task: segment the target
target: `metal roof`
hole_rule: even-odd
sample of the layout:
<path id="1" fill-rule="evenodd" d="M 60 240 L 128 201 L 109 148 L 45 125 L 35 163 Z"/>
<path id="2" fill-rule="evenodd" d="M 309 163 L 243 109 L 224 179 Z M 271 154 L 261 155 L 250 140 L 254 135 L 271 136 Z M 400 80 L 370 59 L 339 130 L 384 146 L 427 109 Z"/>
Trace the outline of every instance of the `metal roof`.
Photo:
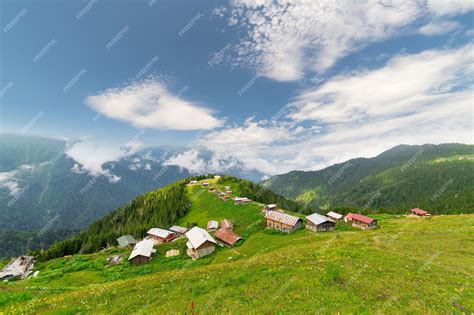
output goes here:
<path id="1" fill-rule="evenodd" d="M 187 228 L 175 225 L 174 225 L 168 229 L 170 230 L 170 231 L 182 234 L 186 233 L 188 230 Z"/>
<path id="2" fill-rule="evenodd" d="M 220 222 L 221 227 L 225 229 L 233 229 L 233 227 L 234 227 L 232 222 L 228 219 L 225 219 Z"/>
<path id="3" fill-rule="evenodd" d="M 334 222 L 334 221 L 327 217 L 319 214 L 317 213 L 315 213 L 308 216 L 306 216 L 306 219 L 310 221 L 316 225 L 323 224 L 321 223 L 328 222 Z"/>
<path id="4" fill-rule="evenodd" d="M 414 208 L 410 210 L 413 211 L 411 212 L 417 214 L 422 215 L 426 215 L 430 214 L 426 211 L 419 208 Z"/>
<path id="5" fill-rule="evenodd" d="M 156 252 L 153 248 L 154 244 L 154 241 L 150 240 L 142 240 L 142 241 L 136 244 L 128 260 L 132 259 L 138 256 L 151 257 L 152 253 Z"/>
<path id="6" fill-rule="evenodd" d="M 360 221 L 366 223 L 371 223 L 376 220 L 374 220 L 374 219 L 360 214 L 352 214 L 352 220 Z"/>
<path id="7" fill-rule="evenodd" d="M 219 223 L 216 221 L 213 220 L 209 221 L 207 225 L 207 229 L 217 229 L 219 227 Z"/>
<path id="8" fill-rule="evenodd" d="M 331 211 L 327 213 L 327 216 L 332 217 L 336 219 L 340 219 L 344 216 L 342 215 L 332 211 Z"/>
<path id="9" fill-rule="evenodd" d="M 193 227 L 192 229 L 185 234 L 188 239 L 187 246 L 188 248 L 192 248 L 196 249 L 198 248 L 207 241 L 211 242 L 215 244 L 216 244 L 216 242 L 207 231 L 199 227 Z"/>
<path id="10" fill-rule="evenodd" d="M 268 210 L 269 209 L 277 208 L 277 205 L 275 204 L 269 204 L 265 206 Z"/>
<path id="11" fill-rule="evenodd" d="M 175 233 L 172 232 L 164 229 L 158 228 L 152 228 L 146 233 L 148 234 L 159 237 L 160 238 L 166 239 L 167 238 L 171 235 Z"/>
<path id="12" fill-rule="evenodd" d="M 221 228 L 217 231 L 216 232 L 215 236 L 220 240 L 226 243 L 226 244 L 233 245 L 237 242 L 243 238 L 239 236 L 239 235 L 230 230 Z"/>
<path id="13" fill-rule="evenodd" d="M 136 244 L 136 240 L 130 235 L 123 235 L 117 239 L 117 243 L 118 242 L 120 246 L 124 247 L 130 245 Z"/>
<path id="14" fill-rule="evenodd" d="M 301 219 L 297 217 L 281 212 L 275 211 L 267 211 L 265 215 L 265 218 L 282 223 L 284 224 L 293 226 L 297 224 Z"/>

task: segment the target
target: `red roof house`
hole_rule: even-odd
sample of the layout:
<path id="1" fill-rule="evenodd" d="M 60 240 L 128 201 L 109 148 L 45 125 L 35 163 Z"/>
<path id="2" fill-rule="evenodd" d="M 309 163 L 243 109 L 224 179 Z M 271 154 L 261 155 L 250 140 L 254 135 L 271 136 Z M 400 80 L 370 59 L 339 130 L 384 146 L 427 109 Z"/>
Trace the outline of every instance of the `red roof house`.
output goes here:
<path id="1" fill-rule="evenodd" d="M 377 226 L 377 220 L 374 219 L 360 214 L 352 214 L 351 219 L 352 217 L 352 226 L 357 227 L 364 229 L 369 229 L 376 228 Z"/>
<path id="2" fill-rule="evenodd" d="M 419 208 L 414 208 L 409 211 L 414 215 L 423 217 L 426 216 L 430 216 L 431 214 L 426 211 Z"/>
<path id="3" fill-rule="evenodd" d="M 224 243 L 231 246 L 238 242 L 239 240 L 243 240 L 242 239 L 239 235 L 228 229 L 220 228 L 215 234 L 216 238 L 218 239 Z"/>

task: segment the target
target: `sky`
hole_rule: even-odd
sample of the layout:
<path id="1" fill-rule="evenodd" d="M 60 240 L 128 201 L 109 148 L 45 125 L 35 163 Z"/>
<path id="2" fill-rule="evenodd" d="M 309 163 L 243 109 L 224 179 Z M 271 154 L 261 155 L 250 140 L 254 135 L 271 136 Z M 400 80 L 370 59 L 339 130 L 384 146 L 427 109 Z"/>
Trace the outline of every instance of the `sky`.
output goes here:
<path id="1" fill-rule="evenodd" d="M 182 166 L 197 172 L 223 172 L 237 166 L 249 171 L 257 170 L 269 176 L 295 170 L 315 170 L 356 157 L 371 157 L 399 144 L 445 143 L 449 142 L 474 143 L 474 81 L 474 0 L 402 0 L 280 1 L 248 0 L 219 1 L 101 0 L 44 1 L 0 0 L 1 21 L 0 40 L 0 132 L 38 135 L 81 141 L 67 152 L 92 172 L 100 173 L 101 164 L 147 146 L 180 145 L 189 147 L 184 153 L 171 157 L 167 163 Z M 211 154 L 211 160 L 201 158 L 204 151 Z M 124 145 L 134 150 L 123 151 Z"/>

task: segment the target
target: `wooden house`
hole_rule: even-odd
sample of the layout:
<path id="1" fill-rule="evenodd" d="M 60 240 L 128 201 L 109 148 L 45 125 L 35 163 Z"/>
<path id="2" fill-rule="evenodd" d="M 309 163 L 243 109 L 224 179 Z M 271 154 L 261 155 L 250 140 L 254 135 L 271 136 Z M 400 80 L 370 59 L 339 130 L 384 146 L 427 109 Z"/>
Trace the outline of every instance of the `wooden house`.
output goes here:
<path id="1" fill-rule="evenodd" d="M 232 246 L 242 239 L 243 238 L 231 230 L 222 228 L 218 230 L 217 230 L 215 234 L 216 238 L 227 245 Z"/>
<path id="2" fill-rule="evenodd" d="M 345 215 L 344 218 L 344 222 L 345 222 L 347 223 L 352 221 L 352 219 L 353 213 L 349 213 Z"/>
<path id="3" fill-rule="evenodd" d="M 352 214 L 351 219 L 352 217 L 352 226 L 364 229 L 372 229 L 377 227 L 377 220 L 374 219 L 360 214 Z"/>
<path id="4" fill-rule="evenodd" d="M 267 204 L 269 205 L 265 205 L 263 209 L 264 213 L 266 211 L 276 211 L 277 209 L 277 205 L 275 204 Z"/>
<path id="5" fill-rule="evenodd" d="M 292 232 L 300 228 L 302 223 L 302 219 L 291 215 L 286 214 L 282 212 L 274 211 L 266 211 L 265 215 L 267 228 L 269 228 L 277 230 L 288 233 Z"/>
<path id="6" fill-rule="evenodd" d="M 207 226 L 207 230 L 210 231 L 214 231 L 218 229 L 219 227 L 219 222 L 214 220 L 212 220 L 208 222 Z"/>
<path id="7" fill-rule="evenodd" d="M 145 239 L 140 242 L 137 243 L 131 254 L 128 259 L 129 263 L 133 265 L 137 265 L 149 263 L 151 261 L 153 254 L 157 251 L 153 248 L 154 246 L 154 241 Z"/>
<path id="8" fill-rule="evenodd" d="M 174 225 L 170 227 L 169 230 L 177 234 L 178 235 L 184 235 L 188 230 L 187 228 L 175 225 Z"/>
<path id="9" fill-rule="evenodd" d="M 234 200 L 234 204 L 242 204 L 250 202 L 251 200 L 246 197 L 235 197 Z"/>
<path id="10" fill-rule="evenodd" d="M 214 192 L 217 190 L 213 187 L 209 187 L 208 190 L 208 192 Z"/>
<path id="11" fill-rule="evenodd" d="M 224 219 L 220 221 L 220 224 L 221 228 L 226 229 L 228 229 L 233 230 L 234 226 L 232 222 L 228 219 Z"/>
<path id="12" fill-rule="evenodd" d="M 123 235 L 117 239 L 117 243 L 118 242 L 120 247 L 126 247 L 131 245 L 135 245 L 136 244 L 136 240 L 130 235 Z"/>
<path id="13" fill-rule="evenodd" d="M 315 213 L 306 217 L 307 221 L 306 228 L 312 231 L 316 232 L 331 231 L 335 230 L 336 224 L 333 220 L 325 216 Z"/>
<path id="14" fill-rule="evenodd" d="M 4 267 L 0 272 L 0 280 L 19 279 L 23 279 L 29 276 L 32 272 L 34 268 L 34 256 L 20 256 L 12 259 L 9 264 Z"/>
<path id="15" fill-rule="evenodd" d="M 432 215 L 428 212 L 424 210 L 418 208 L 414 208 L 410 210 L 410 213 L 413 215 L 421 217 L 428 217 Z"/>
<path id="16" fill-rule="evenodd" d="M 194 227 L 185 234 L 188 240 L 186 244 L 187 248 L 187 253 L 191 258 L 196 259 L 210 254 L 215 251 L 215 246 L 217 243 L 206 230 L 198 227 Z"/>
<path id="17" fill-rule="evenodd" d="M 333 220 L 337 221 L 342 219 L 343 217 L 344 216 L 340 214 L 332 211 L 331 211 L 327 213 L 326 216 Z"/>
<path id="18" fill-rule="evenodd" d="M 176 233 L 164 229 L 158 228 L 151 228 L 147 233 L 147 239 L 150 239 L 155 241 L 155 243 L 166 243 L 171 241 L 176 237 Z"/>

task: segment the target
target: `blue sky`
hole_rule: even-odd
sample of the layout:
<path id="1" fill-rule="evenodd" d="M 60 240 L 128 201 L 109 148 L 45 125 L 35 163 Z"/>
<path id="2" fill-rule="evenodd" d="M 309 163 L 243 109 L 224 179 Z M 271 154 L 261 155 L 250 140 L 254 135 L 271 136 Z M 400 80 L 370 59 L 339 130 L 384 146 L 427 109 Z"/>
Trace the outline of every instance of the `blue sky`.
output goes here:
<path id="1" fill-rule="evenodd" d="M 189 151 L 168 161 L 199 171 L 224 171 L 237 165 L 249 170 L 257 169 L 271 175 L 295 169 L 316 169 L 357 156 L 372 156 L 400 143 L 416 144 L 451 142 L 473 143 L 473 54 L 472 50 L 474 1 L 323 1 L 278 2 L 237 0 L 233 1 L 19 1 L 1 0 L 1 75 L 0 79 L 1 132 L 34 134 L 82 140 L 84 150 L 74 149 L 74 156 L 79 162 L 86 155 L 97 155 L 96 164 L 121 156 L 117 148 L 126 144 L 135 147 L 168 144 L 190 145 Z M 213 152 L 211 162 L 200 159 L 201 150 Z"/>

